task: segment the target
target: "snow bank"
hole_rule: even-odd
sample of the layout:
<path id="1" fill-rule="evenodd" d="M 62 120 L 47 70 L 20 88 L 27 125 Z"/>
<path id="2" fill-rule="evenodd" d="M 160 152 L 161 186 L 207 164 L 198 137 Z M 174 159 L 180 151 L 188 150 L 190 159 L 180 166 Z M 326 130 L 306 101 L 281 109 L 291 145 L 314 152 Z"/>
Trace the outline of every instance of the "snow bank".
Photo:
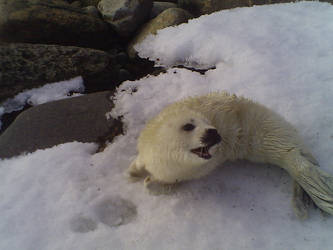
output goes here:
<path id="1" fill-rule="evenodd" d="M 333 114 L 331 109 L 333 100 L 332 50 L 333 39 L 332 26 L 333 7 L 327 4 L 302 2 L 295 4 L 286 4 L 229 10 L 202 17 L 180 26 L 163 30 L 155 37 L 150 38 L 142 44 L 141 55 L 159 58 L 159 63 L 168 66 L 180 63 L 205 67 L 216 65 L 216 69 L 209 71 L 204 75 L 184 69 L 170 69 L 164 74 L 122 84 L 115 98 L 116 105 L 111 115 L 122 116 L 127 126 L 125 136 L 120 136 L 101 153 L 95 153 L 96 144 L 70 143 L 11 159 L 0 160 L 0 249 L 118 249 L 158 249 L 162 250 L 179 249 L 273 249 L 329 250 L 333 244 L 332 232 L 333 218 L 322 218 L 317 210 L 310 210 L 310 220 L 300 222 L 293 214 L 291 204 L 291 180 L 284 171 L 273 166 L 253 164 L 246 162 L 228 163 L 205 178 L 183 184 L 172 195 L 152 196 L 145 191 L 142 182 L 130 183 L 123 175 L 136 153 L 136 140 L 146 121 L 156 114 L 167 104 L 190 95 L 197 95 L 217 90 L 225 90 L 252 98 L 277 111 L 297 127 L 323 168 L 333 175 L 332 134 Z"/>

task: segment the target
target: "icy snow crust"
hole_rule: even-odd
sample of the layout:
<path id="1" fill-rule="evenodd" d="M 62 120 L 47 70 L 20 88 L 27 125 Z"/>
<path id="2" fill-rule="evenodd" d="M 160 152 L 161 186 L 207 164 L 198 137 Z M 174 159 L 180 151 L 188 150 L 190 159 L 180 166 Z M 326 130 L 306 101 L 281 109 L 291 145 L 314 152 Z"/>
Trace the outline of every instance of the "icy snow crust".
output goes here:
<path id="1" fill-rule="evenodd" d="M 123 175 L 136 153 L 135 147 L 137 138 L 146 121 L 159 112 L 165 105 L 190 95 L 197 95 L 217 90 L 225 90 L 257 100 L 278 112 L 297 127 L 324 170 L 333 174 L 333 132 L 332 128 L 333 120 L 333 70 L 333 5 L 315 2 L 301 2 L 296 4 L 285 4 L 228 10 L 199 18 L 182 25 L 160 31 L 156 37 L 151 37 L 140 46 L 140 55 L 159 59 L 159 63 L 170 66 L 182 62 L 203 67 L 217 66 L 203 75 L 184 69 L 169 69 L 167 73 L 121 84 L 115 99 L 116 107 L 111 113 L 114 117 L 122 115 L 126 126 L 126 135 L 117 137 L 102 153 L 95 153 L 97 145 L 72 142 L 11 159 L 0 160 L 0 249 L 83 249 L 146 249 L 150 250 L 191 249 L 273 249 L 332 250 L 333 218 L 322 218 L 317 210 L 310 210 L 310 220 L 300 222 L 293 214 L 291 204 L 291 180 L 284 171 L 276 167 L 245 162 L 228 163 L 210 175 L 200 180 L 184 183 L 173 195 L 151 196 L 145 191 L 142 183 L 130 183 Z"/>

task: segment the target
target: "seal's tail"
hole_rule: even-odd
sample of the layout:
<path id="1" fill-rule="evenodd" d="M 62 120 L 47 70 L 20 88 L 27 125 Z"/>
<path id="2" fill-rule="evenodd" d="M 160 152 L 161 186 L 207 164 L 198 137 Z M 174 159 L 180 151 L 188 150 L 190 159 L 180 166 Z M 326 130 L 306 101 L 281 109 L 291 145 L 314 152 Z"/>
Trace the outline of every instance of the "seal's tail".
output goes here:
<path id="1" fill-rule="evenodd" d="M 297 156 L 289 157 L 285 168 L 289 173 L 295 180 L 307 193 L 311 198 L 316 205 L 321 209 L 326 212 L 333 215 L 333 176 L 319 169 L 319 165 L 314 162 L 312 158 L 311 159 L 305 155 L 301 153 L 297 153 Z"/>

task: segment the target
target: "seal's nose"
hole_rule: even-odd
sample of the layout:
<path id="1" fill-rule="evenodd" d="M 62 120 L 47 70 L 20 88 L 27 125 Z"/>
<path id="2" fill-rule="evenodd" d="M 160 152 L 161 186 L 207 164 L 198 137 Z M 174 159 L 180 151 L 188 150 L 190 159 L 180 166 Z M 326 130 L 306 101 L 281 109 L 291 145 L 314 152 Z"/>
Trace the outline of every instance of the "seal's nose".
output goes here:
<path id="1" fill-rule="evenodd" d="M 204 135 L 200 141 L 208 146 L 212 146 L 220 142 L 221 141 L 221 137 L 216 129 L 207 129 Z"/>

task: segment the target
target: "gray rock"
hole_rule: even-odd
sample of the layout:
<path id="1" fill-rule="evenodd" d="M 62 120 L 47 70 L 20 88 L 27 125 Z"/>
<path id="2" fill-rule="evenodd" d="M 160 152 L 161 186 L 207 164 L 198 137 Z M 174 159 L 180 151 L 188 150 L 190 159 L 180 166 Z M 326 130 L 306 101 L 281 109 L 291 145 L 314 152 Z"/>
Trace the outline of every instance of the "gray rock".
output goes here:
<path id="1" fill-rule="evenodd" d="M 178 6 L 187 10 L 191 13 L 197 16 L 204 14 L 208 14 L 216 11 L 224 9 L 228 9 L 238 7 L 248 6 L 252 6 L 251 2 L 253 1 L 251 0 L 179 0 L 178 2 Z"/>
<path id="2" fill-rule="evenodd" d="M 177 0 L 157 0 L 160 2 L 171 2 L 176 3 L 179 1 Z"/>
<path id="3" fill-rule="evenodd" d="M 239 7 L 246 7 L 255 5 L 259 5 L 279 3 L 296 2 L 293 0 L 178 0 L 178 6 L 187 10 L 195 16 L 199 16 L 205 14 L 209 14 L 213 12 L 225 9 L 229 9 Z M 333 3 L 333 0 L 320 0 L 320 1 Z"/>
<path id="4" fill-rule="evenodd" d="M 128 54 L 131 58 L 135 57 L 137 53 L 134 47 L 136 44 L 141 42 L 150 34 L 156 34 L 157 31 L 164 28 L 171 26 L 177 25 L 188 21 L 188 19 L 193 18 L 191 14 L 185 10 L 178 8 L 169 8 L 162 12 L 162 13 L 142 27 L 142 28 L 138 33 L 138 34 L 130 43 L 127 50 Z"/>
<path id="5" fill-rule="evenodd" d="M 83 4 L 81 5 L 85 7 L 88 6 L 93 6 L 97 7 L 97 6 L 100 1 L 101 0 L 81 0 L 79 1 Z"/>
<path id="6" fill-rule="evenodd" d="M 88 7 L 83 7 L 82 10 L 86 13 L 95 17 L 98 18 L 100 17 L 100 13 L 96 7 L 94 6 L 86 6 Z"/>
<path id="7" fill-rule="evenodd" d="M 122 82 L 124 81 L 132 78 L 132 76 L 126 69 L 122 69 L 122 67 L 119 71 L 119 81 Z"/>
<path id="8" fill-rule="evenodd" d="M 71 3 L 71 6 L 77 8 L 81 8 L 82 7 L 82 3 L 79 1 L 75 1 Z"/>
<path id="9" fill-rule="evenodd" d="M 121 133 L 121 126 L 120 122 L 112 119 L 107 120 L 105 114 L 111 110 L 113 105 L 109 97 L 111 93 L 107 91 L 87 95 L 48 103 L 33 107 L 25 111 L 18 116 L 14 122 L 0 137 L 0 158 L 5 158 L 14 156 L 24 152 L 32 152 L 38 149 L 44 149 L 59 144 L 73 141 L 86 142 L 94 142 L 98 141 L 100 137 L 107 135 L 110 140 L 115 136 Z"/>
<path id="10" fill-rule="evenodd" d="M 106 23 L 101 18 L 97 18 L 91 15 L 86 14 L 82 9 L 73 7 L 69 4 L 65 4 L 61 1 L 53 0 L 0 0 L 0 41 L 7 42 L 20 42 L 37 43 L 52 44 L 71 45 L 95 48 L 105 48 L 113 41 L 115 36 Z"/>
<path id="11" fill-rule="evenodd" d="M 121 65 L 122 66 L 126 64 L 127 63 L 128 63 L 129 58 L 127 54 L 125 52 L 121 52 L 117 54 L 116 54 L 115 58 L 117 62 L 117 64 Z"/>
<path id="12" fill-rule="evenodd" d="M 178 6 L 187 10 L 196 16 L 201 16 L 199 15 L 207 14 L 224 9 L 229 9 L 239 7 L 253 6 L 255 4 L 263 4 L 268 3 L 271 1 L 269 0 L 178 0 Z"/>
<path id="13" fill-rule="evenodd" d="M 169 8 L 177 8 L 177 4 L 170 2 L 162 2 L 156 1 L 152 3 L 154 4 L 153 5 L 150 16 L 151 19 L 156 17 L 157 16 L 165 10 Z"/>
<path id="14" fill-rule="evenodd" d="M 102 15 L 105 21 L 106 21 L 117 31 L 120 36 L 126 37 L 130 36 L 140 25 L 144 23 L 149 16 L 152 6 L 152 0 L 101 0 L 98 5 L 98 8 Z"/>
<path id="15" fill-rule="evenodd" d="M 25 89 L 41 86 L 46 83 L 56 82 L 72 78 L 81 75 L 84 79 L 85 86 L 89 89 L 104 85 L 109 85 L 116 80 L 117 73 L 114 69 L 113 60 L 109 54 L 103 51 L 92 49 L 66 46 L 50 45 L 24 44 L 0 44 L 0 103 L 6 99 L 12 97 Z"/>

